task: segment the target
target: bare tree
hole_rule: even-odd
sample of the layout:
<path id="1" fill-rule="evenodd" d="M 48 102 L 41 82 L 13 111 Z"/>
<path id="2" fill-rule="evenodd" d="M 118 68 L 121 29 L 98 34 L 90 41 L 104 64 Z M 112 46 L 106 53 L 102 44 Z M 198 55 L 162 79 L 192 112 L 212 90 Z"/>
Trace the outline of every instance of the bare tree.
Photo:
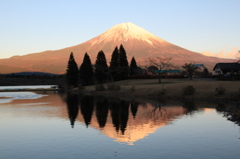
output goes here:
<path id="1" fill-rule="evenodd" d="M 197 72 L 197 71 L 201 68 L 191 63 L 185 63 L 182 67 L 184 72 L 188 73 L 190 80 L 192 80 L 192 78 L 193 74 Z"/>
<path id="2" fill-rule="evenodd" d="M 156 73 L 158 77 L 159 81 L 160 84 L 161 82 L 161 74 L 163 74 L 162 71 L 164 69 L 172 67 L 174 65 L 171 62 L 172 58 L 168 58 L 156 57 L 149 57 L 146 61 L 149 69 L 150 66 L 150 68 L 154 68 L 157 70 L 151 70 L 151 71 Z"/>

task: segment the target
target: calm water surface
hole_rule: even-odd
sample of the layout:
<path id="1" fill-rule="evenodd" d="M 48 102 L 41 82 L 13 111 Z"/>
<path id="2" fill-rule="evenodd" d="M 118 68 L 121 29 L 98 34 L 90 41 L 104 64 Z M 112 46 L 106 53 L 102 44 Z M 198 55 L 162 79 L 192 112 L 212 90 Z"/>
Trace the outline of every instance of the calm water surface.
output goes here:
<path id="1" fill-rule="evenodd" d="M 34 89 L 45 88 L 45 89 L 53 87 L 57 87 L 57 85 L 32 85 L 30 86 L 0 86 L 0 90 L 6 90 L 17 89 L 21 90 L 22 89 Z"/>
<path id="2" fill-rule="evenodd" d="M 115 98 L 109 98 L 75 95 L 57 94 L 53 93 L 39 94 L 31 92 L 4 93 L 0 94 L 0 106 L 0 158 L 3 159 L 41 159 L 56 158 L 61 159 L 84 158 L 172 158 L 196 159 L 211 158 L 216 159 L 239 158 L 240 154 L 240 129 L 238 125 L 231 121 L 227 120 L 222 111 L 216 110 L 216 106 L 224 107 L 224 104 L 196 103 L 192 101 L 178 102 L 162 102 L 126 101 Z"/>

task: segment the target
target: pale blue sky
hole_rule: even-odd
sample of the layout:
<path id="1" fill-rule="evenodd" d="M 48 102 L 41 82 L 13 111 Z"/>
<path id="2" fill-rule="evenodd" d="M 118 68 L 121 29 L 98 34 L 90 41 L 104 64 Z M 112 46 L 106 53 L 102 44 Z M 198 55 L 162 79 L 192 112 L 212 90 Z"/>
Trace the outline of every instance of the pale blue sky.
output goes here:
<path id="1" fill-rule="evenodd" d="M 117 24 L 131 22 L 139 26 L 161 38 L 169 42 L 195 52 L 203 52 L 219 56 L 230 56 L 229 52 L 236 53 L 240 48 L 240 0 L 120 0 L 46 0 L 0 0 L 0 58 L 6 58 L 15 55 L 21 55 L 49 50 L 56 50 L 82 43 L 102 33 Z"/>

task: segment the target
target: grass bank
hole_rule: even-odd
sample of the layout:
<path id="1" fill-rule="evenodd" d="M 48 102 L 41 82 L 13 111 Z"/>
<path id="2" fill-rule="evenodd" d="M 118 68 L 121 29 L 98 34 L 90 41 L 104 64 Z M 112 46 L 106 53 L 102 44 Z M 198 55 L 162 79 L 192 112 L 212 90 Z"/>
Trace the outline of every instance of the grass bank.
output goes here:
<path id="1" fill-rule="evenodd" d="M 117 96 L 133 98 L 143 98 L 156 99 L 160 98 L 173 99 L 179 99 L 183 98 L 198 99 L 232 100 L 232 96 L 235 92 L 235 99 L 238 94 L 240 99 L 240 81 L 216 81 L 208 79 L 195 79 L 191 80 L 187 79 L 162 79 L 162 83 L 159 84 L 157 79 L 131 79 L 122 81 L 114 82 L 115 85 L 119 85 L 121 88 L 117 91 L 110 90 L 98 91 L 95 90 L 96 85 L 89 86 L 85 86 L 81 92 L 87 93 L 95 95 Z M 183 92 L 184 88 L 189 87 L 187 86 L 192 86 L 195 91 L 193 94 L 184 94 Z M 109 83 L 105 83 L 104 85 L 105 89 Z M 218 91 L 215 89 L 218 88 Z"/>

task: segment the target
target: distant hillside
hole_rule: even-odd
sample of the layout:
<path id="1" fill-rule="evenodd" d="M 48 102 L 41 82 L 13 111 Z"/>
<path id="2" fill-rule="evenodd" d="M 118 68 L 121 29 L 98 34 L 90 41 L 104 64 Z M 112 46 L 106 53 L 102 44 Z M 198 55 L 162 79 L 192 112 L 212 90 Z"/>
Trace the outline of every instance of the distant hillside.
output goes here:
<path id="1" fill-rule="evenodd" d="M 35 75 L 42 76 L 46 76 L 44 75 L 49 76 L 57 76 L 60 74 L 55 74 L 40 72 L 20 72 L 16 73 L 4 74 L 5 75 L 12 75 L 12 74 L 16 75 L 29 76 Z"/>

